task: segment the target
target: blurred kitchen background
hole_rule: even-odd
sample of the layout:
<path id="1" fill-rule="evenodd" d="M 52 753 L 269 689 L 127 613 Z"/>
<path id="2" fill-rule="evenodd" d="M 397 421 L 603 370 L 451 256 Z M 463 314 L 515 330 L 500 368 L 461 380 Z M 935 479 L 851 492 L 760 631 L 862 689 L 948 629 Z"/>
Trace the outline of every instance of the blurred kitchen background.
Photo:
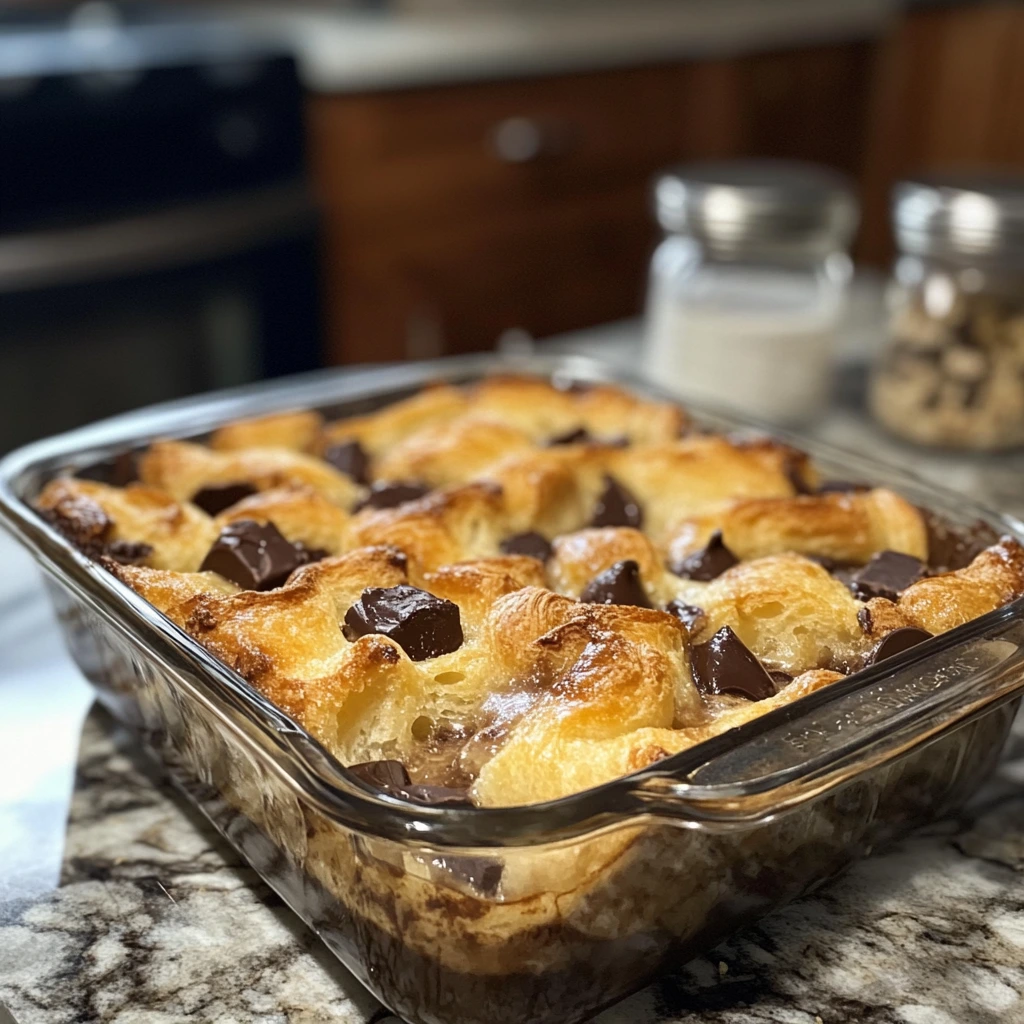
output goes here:
<path id="1" fill-rule="evenodd" d="M 1001 496 L 1020 495 L 1024 422 L 1024 3 L 875 0 L 421 0 L 302 3 L 0 2 L 0 449 L 151 401 L 322 366 L 420 358 L 496 348 L 581 350 L 640 368 L 683 390 L 703 378 L 713 400 L 862 446 L 866 434 L 907 457 L 966 473 L 981 462 L 1000 477 Z M 903 235 L 894 236 L 892 189 L 906 180 Z M 869 399 L 885 428 L 867 426 Z M 987 454 L 953 458 L 954 447 Z"/>

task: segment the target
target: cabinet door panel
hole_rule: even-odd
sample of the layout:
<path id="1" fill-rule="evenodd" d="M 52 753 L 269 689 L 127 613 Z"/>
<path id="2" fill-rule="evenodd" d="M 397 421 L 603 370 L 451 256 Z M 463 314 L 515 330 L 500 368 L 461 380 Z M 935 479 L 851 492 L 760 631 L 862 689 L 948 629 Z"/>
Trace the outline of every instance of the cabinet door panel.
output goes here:
<path id="1" fill-rule="evenodd" d="M 645 190 L 633 190 L 609 197 L 566 204 L 563 208 L 530 217 L 509 218 L 503 225 L 424 233 L 365 249 L 342 267 L 343 302 L 335 305 L 333 360 L 337 362 L 425 357 L 492 348 L 503 331 L 518 328 L 538 337 L 636 314 L 642 305 L 646 265 L 654 237 L 644 214 Z"/>
<path id="2" fill-rule="evenodd" d="M 326 97 L 314 99 L 311 111 L 315 161 L 326 205 L 344 215 L 349 230 L 358 236 L 403 231 L 409 226 L 442 225 L 452 220 L 494 216 L 495 212 L 530 211 L 582 194 L 608 191 L 645 181 L 657 168 L 680 158 L 687 150 L 680 118 L 685 90 L 683 69 L 658 68 L 521 82 L 492 83 L 361 97 Z"/>

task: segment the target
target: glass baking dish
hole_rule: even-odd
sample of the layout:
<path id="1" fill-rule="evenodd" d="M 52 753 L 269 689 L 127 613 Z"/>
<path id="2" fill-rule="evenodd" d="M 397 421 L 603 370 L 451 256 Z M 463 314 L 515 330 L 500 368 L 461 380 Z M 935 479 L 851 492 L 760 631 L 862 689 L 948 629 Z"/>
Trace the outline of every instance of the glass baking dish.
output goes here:
<path id="1" fill-rule="evenodd" d="M 63 471 L 82 469 L 158 437 L 199 437 L 229 420 L 297 407 L 315 408 L 332 417 L 369 411 L 439 378 L 460 383 L 500 369 L 584 380 L 609 380 L 664 398 L 657 390 L 583 359 L 503 359 L 481 356 L 363 371 L 334 371 L 230 391 L 144 410 L 22 448 L 0 461 L 0 519 L 40 562 L 72 655 L 113 713 L 138 730 L 143 748 L 163 762 L 180 787 L 351 971 L 389 1008 L 415 1024 L 572 1024 L 642 985 L 668 964 L 680 964 L 771 909 L 814 886 L 883 840 L 958 807 L 996 763 L 1024 688 L 1024 598 L 631 776 L 547 804 L 498 809 L 428 807 L 366 792 L 312 737 L 159 612 L 54 532 L 29 506 L 46 482 Z M 964 527 L 979 519 L 1024 541 L 1024 524 L 865 459 L 785 436 L 810 453 L 825 473 L 891 487 Z M 745 429 L 750 425 L 713 413 L 696 413 L 697 420 L 717 429 Z"/>

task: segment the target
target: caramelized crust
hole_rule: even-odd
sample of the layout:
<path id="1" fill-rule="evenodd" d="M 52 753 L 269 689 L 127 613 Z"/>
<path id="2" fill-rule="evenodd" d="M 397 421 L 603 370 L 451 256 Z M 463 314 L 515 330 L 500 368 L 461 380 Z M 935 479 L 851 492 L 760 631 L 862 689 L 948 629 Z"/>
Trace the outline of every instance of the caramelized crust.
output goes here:
<path id="1" fill-rule="evenodd" d="M 277 489 L 260 492 L 236 503 L 216 518 L 217 531 L 232 522 L 251 520 L 262 523 L 271 522 L 291 541 L 300 542 L 312 549 L 322 549 L 331 554 L 340 554 L 349 548 L 348 535 L 351 517 L 347 512 L 314 490 L 302 489 Z"/>
<path id="2" fill-rule="evenodd" d="M 888 550 L 902 552 L 923 560 L 928 556 L 927 530 L 920 512 L 906 500 L 885 488 L 859 493 L 830 493 L 782 498 L 756 498 L 737 501 L 721 512 L 694 519 L 680 525 L 667 546 L 670 557 L 678 559 L 703 546 L 715 530 L 722 531 L 725 545 L 743 560 L 790 551 L 822 557 L 846 564 L 865 564 L 877 551 Z"/>
<path id="3" fill-rule="evenodd" d="M 147 544 L 153 549 L 146 562 L 155 568 L 189 572 L 197 570 L 218 532 L 212 519 L 193 505 L 176 501 L 163 491 L 142 485 L 130 485 L 122 489 L 89 480 L 62 478 L 49 483 L 36 501 L 39 509 L 58 512 L 68 520 L 87 523 L 101 517 L 110 523 L 105 539 Z"/>
<path id="4" fill-rule="evenodd" d="M 921 580 L 910 587 L 900 596 L 897 607 L 910 623 L 935 634 L 948 631 L 1024 595 L 1024 550 L 1018 542 L 1004 537 L 998 544 L 983 551 L 966 567 L 955 572 Z"/>
<path id="5" fill-rule="evenodd" d="M 430 570 L 468 558 L 484 557 L 497 552 L 501 535 L 504 504 L 500 490 L 486 484 L 475 484 L 448 491 L 437 492 L 394 509 L 365 510 L 357 514 L 351 523 L 350 533 L 352 545 L 371 545 L 388 544 L 400 548 L 422 569 Z"/>
<path id="6" fill-rule="evenodd" d="M 693 639 L 702 643 L 724 626 L 729 626 L 766 667 L 795 676 L 817 668 L 846 669 L 866 648 L 864 631 L 856 616 L 863 606 L 842 583 L 829 574 L 822 566 L 796 554 L 781 554 L 739 564 L 709 584 L 683 580 L 679 591 L 683 599 L 706 610 L 707 626 Z"/>
<path id="7" fill-rule="evenodd" d="M 495 377 L 465 389 L 439 384 L 373 414 L 325 424 L 317 413 L 297 411 L 228 424 L 213 433 L 209 444 L 158 441 L 138 460 L 142 482 L 122 489 L 75 478 L 52 481 L 37 503 L 58 528 L 315 735 L 344 765 L 388 757 L 404 760 L 415 780 L 468 788 L 476 804 L 498 806 L 554 799 L 645 767 L 837 680 L 866 663 L 882 638 L 905 625 L 942 633 L 1024 594 L 1024 549 L 1008 537 L 956 572 L 927 577 L 905 588 L 895 603 L 878 597 L 864 603 L 814 558 L 856 567 L 887 550 L 927 559 L 927 531 L 922 513 L 891 490 L 813 494 L 818 476 L 803 454 L 773 441 L 690 434 L 682 411 L 603 385 L 565 391 L 531 378 Z M 398 641 L 377 632 L 349 640 L 342 626 L 367 589 L 401 585 L 416 587 L 458 607 L 462 643 L 455 650 L 414 661 Z M 298 569 L 277 589 L 247 592 L 215 573 L 197 571 L 224 527 L 250 520 L 275 526 L 287 541 L 328 557 Z M 777 693 L 762 700 L 698 691 L 689 654 L 728 627 L 776 679 Z M 389 508 L 359 506 L 367 491 L 320 457 L 330 445 L 355 439 L 368 455 L 375 481 L 416 481 L 431 489 L 424 497 Z M 635 562 L 647 607 L 580 603 L 591 580 Z M 667 568 L 703 550 L 716 530 L 739 563 L 703 580 L 683 578 Z M 609 481 L 632 495 L 642 515 L 641 525 L 590 525 Z M 203 487 L 246 483 L 257 491 L 212 518 L 189 501 Z M 528 530 L 551 542 L 550 558 L 501 554 L 506 540 Z"/>
<path id="8" fill-rule="evenodd" d="M 290 411 L 257 418 L 241 420 L 219 427 L 210 437 L 210 447 L 222 451 L 235 451 L 250 448 L 266 448 L 277 447 L 299 452 L 314 452 L 318 447 L 324 420 L 318 413 L 310 411 Z"/>
<path id="9" fill-rule="evenodd" d="M 532 447 L 530 439 L 522 430 L 498 422 L 469 417 L 425 428 L 395 446 L 378 460 L 376 470 L 378 476 L 384 479 L 421 481 L 434 487 L 463 483 L 480 477 L 491 466 L 511 453 L 529 451 Z"/>
<path id="10" fill-rule="evenodd" d="M 625 449 L 609 453 L 608 470 L 634 493 L 645 496 L 645 530 L 658 545 L 665 544 L 680 524 L 694 517 L 722 511 L 738 498 L 791 497 L 796 493 L 792 476 L 792 450 L 783 445 L 764 444 L 738 446 L 719 436 L 693 436 L 670 444 L 652 445 L 636 451 Z"/>
<path id="11" fill-rule="evenodd" d="M 245 483 L 260 491 L 278 488 L 310 488 L 341 507 L 350 508 L 362 490 L 346 476 L 316 457 L 278 447 L 254 448 L 223 452 L 213 451 L 200 445 L 177 441 L 155 442 L 139 459 L 139 476 L 144 483 L 159 488 L 178 501 L 187 501 L 201 489 L 210 486 Z"/>

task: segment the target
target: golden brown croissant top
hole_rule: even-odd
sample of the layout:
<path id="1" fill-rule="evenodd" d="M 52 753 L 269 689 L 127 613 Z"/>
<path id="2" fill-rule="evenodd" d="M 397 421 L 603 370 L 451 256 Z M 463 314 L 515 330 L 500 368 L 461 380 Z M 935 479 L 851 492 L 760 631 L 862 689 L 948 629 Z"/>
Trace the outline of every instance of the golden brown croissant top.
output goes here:
<path id="1" fill-rule="evenodd" d="M 139 482 L 121 488 L 73 477 L 51 481 L 36 504 L 52 523 L 303 725 L 346 765 L 401 760 L 411 777 L 410 799 L 461 799 L 493 807 L 553 799 L 634 771 L 1024 595 L 1024 548 L 1007 537 L 940 574 L 930 564 L 929 525 L 921 510 L 890 490 L 823 487 L 808 457 L 786 445 L 689 432 L 689 419 L 678 408 L 606 386 L 562 390 L 543 380 L 504 376 L 466 387 L 436 385 L 369 415 L 332 422 L 303 409 L 225 425 L 204 444 L 158 441 L 138 458 Z"/>

